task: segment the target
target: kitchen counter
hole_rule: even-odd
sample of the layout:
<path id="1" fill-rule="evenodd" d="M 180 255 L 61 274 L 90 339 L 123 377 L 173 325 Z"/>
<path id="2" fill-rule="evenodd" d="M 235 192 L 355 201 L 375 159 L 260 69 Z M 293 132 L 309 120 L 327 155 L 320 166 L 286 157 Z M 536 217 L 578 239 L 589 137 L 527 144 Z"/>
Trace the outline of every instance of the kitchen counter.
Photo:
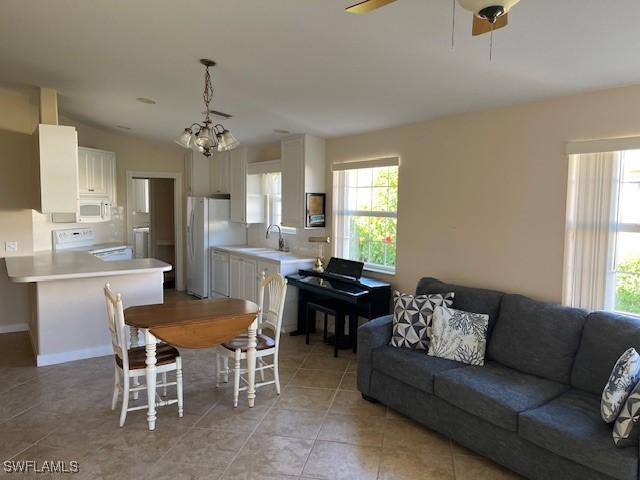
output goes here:
<path id="1" fill-rule="evenodd" d="M 164 272 L 172 269 L 171 265 L 156 259 L 149 258 L 119 261 L 106 262 L 84 251 L 64 251 L 62 252 L 36 252 L 33 256 L 15 257 L 6 257 L 6 263 L 8 276 L 11 281 L 17 283 L 44 282 L 71 279 L 137 274 L 160 271 Z"/>
<path id="2" fill-rule="evenodd" d="M 312 257 L 300 255 L 289 252 L 283 252 L 276 250 L 267 248 L 255 247 L 251 247 L 244 245 L 246 246 L 217 246 L 213 247 L 213 250 L 245 256 L 253 257 L 260 260 L 274 262 L 284 264 L 289 263 L 314 262 L 316 257 Z"/>

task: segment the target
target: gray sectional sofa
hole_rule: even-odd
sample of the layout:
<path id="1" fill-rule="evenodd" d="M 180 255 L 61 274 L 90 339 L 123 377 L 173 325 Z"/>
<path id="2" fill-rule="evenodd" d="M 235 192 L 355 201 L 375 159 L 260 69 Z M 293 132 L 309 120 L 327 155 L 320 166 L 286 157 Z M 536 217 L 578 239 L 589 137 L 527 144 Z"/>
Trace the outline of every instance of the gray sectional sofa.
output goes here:
<path id="1" fill-rule="evenodd" d="M 483 367 L 469 366 L 457 362 L 427 356 L 424 352 L 389 346 L 392 330 L 392 316 L 381 317 L 361 326 L 358 332 L 358 388 L 367 400 L 380 402 L 473 450 L 531 479 L 609 479 L 638 480 L 639 447 L 616 448 L 612 439 L 612 428 L 600 419 L 600 396 L 617 358 L 631 345 L 640 351 L 640 319 L 603 312 L 592 312 L 538 302 L 523 296 L 447 284 L 433 278 L 423 278 L 418 284 L 416 294 L 455 292 L 453 308 L 490 315 L 486 362 Z"/>

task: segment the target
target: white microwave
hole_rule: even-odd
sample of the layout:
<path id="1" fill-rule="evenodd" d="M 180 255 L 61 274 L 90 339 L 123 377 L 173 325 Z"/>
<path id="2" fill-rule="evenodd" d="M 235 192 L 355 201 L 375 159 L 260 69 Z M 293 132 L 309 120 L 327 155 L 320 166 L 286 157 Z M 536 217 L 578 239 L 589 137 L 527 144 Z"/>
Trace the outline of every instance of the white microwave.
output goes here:
<path id="1" fill-rule="evenodd" d="M 81 198 L 79 202 L 79 210 L 77 220 L 80 223 L 87 223 L 106 222 L 111 220 L 111 213 L 112 205 L 108 198 Z"/>

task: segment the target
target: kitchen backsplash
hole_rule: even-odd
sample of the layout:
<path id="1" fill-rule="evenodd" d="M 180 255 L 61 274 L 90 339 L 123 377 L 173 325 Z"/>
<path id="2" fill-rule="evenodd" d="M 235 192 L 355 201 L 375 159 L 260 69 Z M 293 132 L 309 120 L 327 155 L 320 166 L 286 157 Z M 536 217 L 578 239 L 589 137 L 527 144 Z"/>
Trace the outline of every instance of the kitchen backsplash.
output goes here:
<path id="1" fill-rule="evenodd" d="M 319 245 L 323 245 L 323 254 L 324 258 L 329 258 L 332 254 L 332 246 L 325 244 L 308 243 L 308 237 L 322 236 L 326 235 L 326 229 L 315 229 L 311 230 L 303 229 L 296 229 L 296 234 L 292 235 L 284 234 L 285 243 L 293 253 L 308 255 L 314 257 L 318 256 L 319 250 Z M 273 229 L 269 239 L 265 239 L 266 231 L 266 225 L 262 224 L 253 224 L 248 227 L 248 245 L 254 247 L 261 247 L 278 249 L 278 236 L 277 229 Z"/>
<path id="2" fill-rule="evenodd" d="M 42 214 L 32 209 L 32 223 L 33 227 L 34 251 L 47 251 L 52 249 L 52 231 L 59 230 L 86 227 L 92 227 L 95 233 L 95 243 L 99 243 L 122 242 L 124 238 L 124 230 L 123 207 L 113 207 L 111 221 L 107 222 L 91 223 L 52 223 L 50 214 Z"/>

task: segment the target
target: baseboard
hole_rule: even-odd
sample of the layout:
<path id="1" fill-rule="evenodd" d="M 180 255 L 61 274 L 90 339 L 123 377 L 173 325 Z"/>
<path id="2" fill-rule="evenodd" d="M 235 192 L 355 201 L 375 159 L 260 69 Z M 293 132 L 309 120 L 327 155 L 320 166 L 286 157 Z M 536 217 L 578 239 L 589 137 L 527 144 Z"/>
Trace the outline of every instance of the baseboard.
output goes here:
<path id="1" fill-rule="evenodd" d="M 37 357 L 37 367 L 45 366 L 85 359 L 113 355 L 113 347 L 109 345 L 74 351 L 49 354 L 44 355 L 38 354 Z"/>
<path id="2" fill-rule="evenodd" d="M 9 333 L 28 331 L 29 330 L 28 325 L 27 323 L 14 323 L 16 324 L 0 325 L 0 334 Z"/>

